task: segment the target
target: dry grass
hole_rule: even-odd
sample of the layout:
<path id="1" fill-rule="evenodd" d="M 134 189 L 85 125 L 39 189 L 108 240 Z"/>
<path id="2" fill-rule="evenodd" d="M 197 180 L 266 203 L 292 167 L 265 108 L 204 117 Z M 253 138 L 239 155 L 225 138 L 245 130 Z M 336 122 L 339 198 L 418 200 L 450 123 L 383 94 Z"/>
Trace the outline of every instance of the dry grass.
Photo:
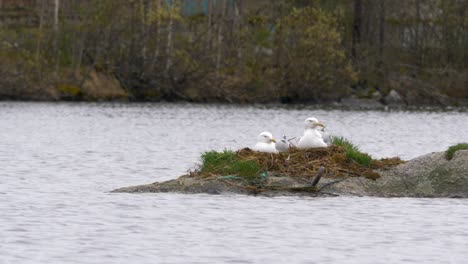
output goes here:
<path id="1" fill-rule="evenodd" d="M 271 154 L 255 152 L 249 149 L 243 149 L 237 152 L 238 156 L 246 160 L 255 160 L 266 171 L 279 174 L 286 175 L 293 177 L 302 177 L 306 178 L 313 177 L 320 167 L 325 167 L 326 171 L 324 177 L 329 177 L 333 178 L 349 176 L 361 176 L 372 179 L 376 179 L 380 176 L 370 169 L 355 162 L 347 157 L 345 148 L 336 146 L 331 147 L 310 149 L 306 150 L 292 149 L 288 152 L 274 155 Z"/>
<path id="2" fill-rule="evenodd" d="M 261 169 L 258 173 L 259 176 L 262 172 L 267 172 L 271 175 L 286 175 L 293 177 L 309 178 L 314 176 L 318 169 L 323 166 L 326 170 L 323 177 L 333 178 L 346 177 L 364 177 L 375 180 L 380 176 L 372 169 L 383 169 L 403 163 L 400 159 L 396 158 L 392 159 L 373 160 L 371 167 L 362 165 L 347 156 L 346 148 L 338 146 L 329 146 L 331 147 L 300 150 L 293 147 L 290 151 L 285 153 L 275 154 L 256 152 L 248 148 L 242 149 L 236 152 L 232 152 L 237 160 L 258 164 Z M 204 177 L 209 176 L 203 169 L 194 172 L 194 176 L 200 176 Z M 224 168 L 228 165 L 230 158 L 226 164 L 216 166 Z M 207 167 L 207 164 L 202 164 L 201 168 Z M 231 174 L 235 174 L 235 171 L 230 171 Z M 222 152 L 218 155 L 224 155 Z"/>

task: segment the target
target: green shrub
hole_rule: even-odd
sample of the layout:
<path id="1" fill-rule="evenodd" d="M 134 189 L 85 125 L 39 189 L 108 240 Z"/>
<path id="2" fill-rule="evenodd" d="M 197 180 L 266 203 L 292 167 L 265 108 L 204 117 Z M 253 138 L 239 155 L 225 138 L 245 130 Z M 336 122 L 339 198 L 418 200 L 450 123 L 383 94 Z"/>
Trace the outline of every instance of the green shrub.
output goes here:
<path id="1" fill-rule="evenodd" d="M 468 150 L 468 143 L 462 143 L 449 147 L 447 151 L 446 152 L 446 158 L 449 160 L 451 160 L 456 152 L 459 150 Z"/>
<path id="2" fill-rule="evenodd" d="M 369 154 L 361 152 L 358 146 L 352 143 L 352 142 L 345 138 L 341 137 L 333 137 L 332 140 L 332 144 L 338 146 L 343 147 L 346 151 L 346 156 L 350 159 L 356 162 L 361 165 L 368 167 L 372 166 L 372 158 Z"/>
<path id="3" fill-rule="evenodd" d="M 253 179 L 259 176 L 262 169 L 260 165 L 256 162 L 251 160 L 241 160 L 236 156 L 235 152 L 228 150 L 224 150 L 223 152 L 219 152 L 213 151 L 206 152 L 201 155 L 202 165 L 201 163 L 200 172 L 203 174 L 228 175 L 236 175 L 248 179 Z"/>

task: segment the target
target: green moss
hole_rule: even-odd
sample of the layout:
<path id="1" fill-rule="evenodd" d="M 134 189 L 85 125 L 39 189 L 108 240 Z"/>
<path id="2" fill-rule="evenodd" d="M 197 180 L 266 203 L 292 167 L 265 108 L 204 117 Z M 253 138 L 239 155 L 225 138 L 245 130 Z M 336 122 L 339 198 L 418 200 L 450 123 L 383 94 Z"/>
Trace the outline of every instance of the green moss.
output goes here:
<path id="1" fill-rule="evenodd" d="M 346 151 L 346 156 L 350 159 L 354 161 L 363 166 L 370 167 L 372 164 L 372 158 L 369 154 L 361 152 L 358 146 L 354 144 L 350 141 L 345 138 L 341 137 L 333 137 L 332 140 L 332 144 L 338 146 L 343 147 Z"/>
<path id="2" fill-rule="evenodd" d="M 238 158 L 234 151 L 226 150 L 222 152 L 211 151 L 203 153 L 201 157 L 202 162 L 200 170 L 201 174 L 228 175 L 236 175 L 250 180 L 258 177 L 261 171 L 261 166 L 257 162 L 250 160 L 242 160 Z"/>
<path id="3" fill-rule="evenodd" d="M 59 91 L 64 94 L 70 96 L 75 97 L 81 95 L 81 91 L 80 87 L 74 85 L 66 84 L 61 84 L 59 87 Z"/>
<path id="4" fill-rule="evenodd" d="M 446 157 L 449 161 L 450 160 L 454 157 L 455 152 L 457 152 L 459 150 L 468 150 L 468 143 L 462 143 L 449 147 L 447 151 L 446 152 Z"/>

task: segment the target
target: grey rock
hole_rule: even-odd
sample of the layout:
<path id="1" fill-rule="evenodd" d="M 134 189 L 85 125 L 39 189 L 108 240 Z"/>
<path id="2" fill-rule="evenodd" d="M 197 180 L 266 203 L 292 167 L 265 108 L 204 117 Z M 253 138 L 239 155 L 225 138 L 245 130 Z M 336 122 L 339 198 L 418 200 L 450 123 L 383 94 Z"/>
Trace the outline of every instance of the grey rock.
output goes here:
<path id="1" fill-rule="evenodd" d="M 207 193 L 211 194 L 230 193 L 249 193 L 245 190 L 232 185 L 227 181 L 222 180 L 218 179 L 200 179 L 191 177 L 187 175 L 184 175 L 175 180 L 172 180 L 164 182 L 156 182 L 151 184 L 134 186 L 122 188 L 113 191 L 113 192 L 136 193 L 143 193 L 147 192 L 152 193 L 166 192 L 185 193 Z"/>
<path id="2" fill-rule="evenodd" d="M 380 101 L 382 99 L 382 95 L 381 92 L 377 91 L 374 91 L 371 96 L 372 99 L 378 101 Z"/>
<path id="3" fill-rule="evenodd" d="M 325 191 L 341 195 L 377 196 L 382 197 L 459 197 L 468 198 L 468 150 L 462 150 L 457 152 L 452 160 L 447 160 L 444 152 L 433 153 L 422 156 L 385 171 L 379 171 L 381 177 L 375 181 L 369 180 L 362 178 L 348 178 L 337 184 L 324 188 Z"/>
<path id="4" fill-rule="evenodd" d="M 404 105 L 415 106 L 445 106 L 454 104 L 454 100 L 443 93 L 439 85 L 435 84 L 434 82 L 426 81 L 405 75 L 399 74 L 389 74 L 388 79 L 388 89 L 398 91 L 400 97 L 404 99 Z M 400 106 L 400 102 L 396 101 L 394 106 Z M 390 101 L 389 104 L 393 104 Z"/>
<path id="5" fill-rule="evenodd" d="M 372 180 L 361 177 L 351 177 L 335 179 L 329 178 L 322 178 L 316 189 L 310 187 L 310 183 L 303 179 L 285 176 L 270 176 L 262 180 L 261 185 L 265 191 L 260 192 L 242 184 L 242 181 L 230 180 L 222 177 L 205 179 L 191 177 L 187 175 L 182 176 L 175 180 L 152 184 L 129 187 L 118 189 L 112 192 L 127 192 L 131 193 L 154 192 L 199 193 L 219 194 L 224 193 L 251 194 L 270 196 L 286 195 L 303 196 L 336 196 L 340 195 L 355 196 L 400 197 L 453 197 L 468 198 L 468 150 L 459 150 L 451 160 L 447 160 L 444 152 L 432 153 L 419 157 L 387 170 L 377 171 L 382 176 L 376 180 Z"/>
<path id="6" fill-rule="evenodd" d="M 395 90 L 391 90 L 388 94 L 384 99 L 384 103 L 387 105 L 396 106 L 396 105 L 401 106 L 405 105 L 405 103 L 401 95 Z"/>

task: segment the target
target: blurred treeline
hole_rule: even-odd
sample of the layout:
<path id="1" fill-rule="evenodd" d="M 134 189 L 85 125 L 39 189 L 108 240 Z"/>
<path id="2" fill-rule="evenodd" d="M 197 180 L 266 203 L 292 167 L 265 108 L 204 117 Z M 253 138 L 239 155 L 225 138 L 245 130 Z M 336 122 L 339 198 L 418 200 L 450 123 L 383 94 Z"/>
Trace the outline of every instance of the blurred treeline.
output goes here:
<path id="1" fill-rule="evenodd" d="M 385 96 L 391 89 L 396 90 L 405 97 L 430 97 L 445 96 L 468 99 L 468 1 L 462 0 L 204 0 L 0 0 L 0 57 L 0 74 L 5 85 L 18 87 L 20 82 L 51 87 L 62 84 L 62 92 L 79 93 L 80 87 L 92 72 L 96 72 L 115 77 L 133 100 L 175 100 L 261 102 L 333 101 L 353 95 L 359 97 Z"/>

